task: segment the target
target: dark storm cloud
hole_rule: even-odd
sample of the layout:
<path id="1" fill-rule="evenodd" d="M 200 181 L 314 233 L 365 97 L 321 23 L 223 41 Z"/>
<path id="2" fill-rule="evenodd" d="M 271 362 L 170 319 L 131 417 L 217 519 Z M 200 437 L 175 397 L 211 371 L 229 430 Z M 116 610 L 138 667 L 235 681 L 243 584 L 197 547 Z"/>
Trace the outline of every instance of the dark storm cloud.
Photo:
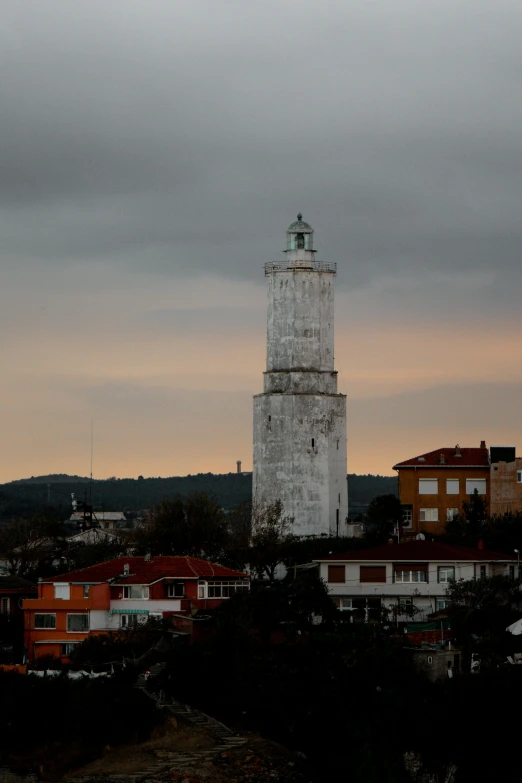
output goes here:
<path id="1" fill-rule="evenodd" d="M 29 7 L 14 1 L 4 2 L 1 41 L 0 223 L 4 259 L 30 261 L 124 260 L 129 269 L 153 269 L 170 275 L 208 272 L 223 276 L 259 277 L 259 262 L 276 256 L 283 247 L 285 226 L 300 208 L 316 227 L 319 253 L 344 265 L 340 281 L 354 288 L 380 276 L 494 268 L 517 278 L 522 237 L 519 215 L 522 192 L 521 84 L 522 56 L 518 35 L 522 14 L 519 2 L 480 0 L 426 4 L 404 0 L 356 4 L 341 2 L 221 2 L 217 0 L 71 3 L 65 0 L 44 0 Z"/>

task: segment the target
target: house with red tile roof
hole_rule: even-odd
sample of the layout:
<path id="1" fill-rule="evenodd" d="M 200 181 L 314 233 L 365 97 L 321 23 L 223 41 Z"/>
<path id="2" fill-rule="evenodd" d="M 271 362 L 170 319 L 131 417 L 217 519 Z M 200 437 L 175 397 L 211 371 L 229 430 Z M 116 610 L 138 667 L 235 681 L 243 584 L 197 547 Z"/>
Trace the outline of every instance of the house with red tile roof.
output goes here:
<path id="1" fill-rule="evenodd" d="M 478 447 L 444 447 L 400 462 L 392 467 L 398 472 L 399 484 L 399 497 L 403 510 L 403 531 L 415 534 L 419 532 L 441 534 L 447 523 L 462 511 L 462 504 L 476 491 L 489 505 L 490 497 L 490 467 L 489 452 L 483 440 Z"/>
<path id="2" fill-rule="evenodd" d="M 407 614 L 401 615 L 400 608 L 410 606 L 417 610 L 416 620 L 425 619 L 429 614 L 445 609 L 447 604 L 446 589 L 452 580 L 466 580 L 493 576 L 499 574 L 513 577 L 518 576 L 516 556 L 488 551 L 484 549 L 455 546 L 421 540 L 397 544 L 391 544 L 363 550 L 349 552 L 344 555 L 330 555 L 314 562 L 318 563 L 321 577 L 327 584 L 330 595 L 340 610 L 353 613 L 354 617 L 365 620 L 378 619 L 383 608 L 394 610 L 400 620 L 408 620 Z"/>
<path id="3" fill-rule="evenodd" d="M 211 610 L 238 591 L 250 589 L 249 575 L 201 559 L 185 556 L 170 556 L 146 557 L 122 557 L 42 580 L 38 583 L 38 598 L 23 601 L 25 637 L 29 660 L 44 655 L 67 658 L 75 646 L 90 635 L 124 630 L 145 622 L 149 618 L 164 618 L 170 615 L 190 615 L 197 610 Z"/>

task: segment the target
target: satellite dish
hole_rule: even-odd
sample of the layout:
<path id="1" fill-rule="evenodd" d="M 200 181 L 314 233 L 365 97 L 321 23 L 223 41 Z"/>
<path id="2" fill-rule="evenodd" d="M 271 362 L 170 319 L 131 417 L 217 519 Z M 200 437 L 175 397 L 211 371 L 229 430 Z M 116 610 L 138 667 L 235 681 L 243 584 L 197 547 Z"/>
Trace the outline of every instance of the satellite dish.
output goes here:
<path id="1" fill-rule="evenodd" d="M 416 537 L 416 540 L 425 540 L 425 535 L 422 533 L 418 533 Z"/>

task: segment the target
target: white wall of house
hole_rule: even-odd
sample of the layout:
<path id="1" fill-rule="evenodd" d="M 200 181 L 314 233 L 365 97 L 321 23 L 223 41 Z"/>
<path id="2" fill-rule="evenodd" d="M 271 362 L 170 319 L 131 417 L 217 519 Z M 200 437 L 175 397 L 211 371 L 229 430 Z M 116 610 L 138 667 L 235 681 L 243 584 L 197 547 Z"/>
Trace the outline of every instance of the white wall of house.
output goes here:
<path id="1" fill-rule="evenodd" d="M 144 613 L 148 612 L 150 614 L 168 612 L 179 612 L 181 609 L 181 601 L 178 599 L 123 599 L 121 600 L 115 599 L 110 601 L 110 610 L 143 610 Z"/>
<path id="2" fill-rule="evenodd" d="M 379 596 L 402 597 L 418 595 L 428 598 L 443 597 L 446 591 L 447 583 L 438 581 L 438 567 L 455 567 L 455 581 L 477 578 L 481 576 L 480 566 L 485 567 L 486 571 L 485 575 L 503 574 L 508 575 L 509 566 L 505 564 L 474 563 L 470 562 L 440 562 L 428 564 L 428 582 L 398 583 L 394 582 L 394 562 L 385 563 L 353 562 L 345 563 L 345 582 L 328 583 L 328 565 L 344 565 L 340 562 L 331 561 L 320 565 L 320 576 L 328 585 L 329 592 L 335 596 L 363 596 L 374 597 Z M 386 566 L 386 583 L 360 583 L 360 566 Z M 400 565 L 399 561 L 395 565 Z"/>
<path id="3" fill-rule="evenodd" d="M 126 610 L 132 611 L 139 610 L 148 615 L 157 614 L 161 614 L 164 612 L 179 612 L 181 609 L 181 602 L 179 599 L 157 600 L 144 600 L 130 599 L 128 600 L 114 600 L 110 602 L 110 610 L 91 610 L 90 615 L 90 630 L 118 630 L 121 626 L 121 614 Z M 111 610 L 118 610 L 118 612 L 111 614 Z"/>

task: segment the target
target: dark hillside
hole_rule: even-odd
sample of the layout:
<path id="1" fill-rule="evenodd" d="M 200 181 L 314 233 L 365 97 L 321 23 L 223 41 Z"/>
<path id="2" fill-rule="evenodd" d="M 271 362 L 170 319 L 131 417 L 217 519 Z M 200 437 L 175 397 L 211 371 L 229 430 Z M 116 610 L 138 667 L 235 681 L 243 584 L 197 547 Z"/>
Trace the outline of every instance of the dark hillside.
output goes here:
<path id="1" fill-rule="evenodd" d="M 183 496 L 196 492 L 204 492 L 216 497 L 218 503 L 227 509 L 251 499 L 252 474 L 216 474 L 208 473 L 180 477 L 96 480 L 92 481 L 92 502 L 95 510 L 113 510 L 136 511 L 149 508 L 163 500 L 179 494 Z M 7 519 L 19 516 L 25 516 L 50 508 L 67 517 L 71 512 L 71 492 L 80 501 L 89 498 L 90 483 L 81 477 L 58 475 L 32 478 L 0 485 L 0 519 Z M 348 475 L 350 504 L 367 505 L 376 495 L 397 493 L 397 478 L 368 475 L 360 476 L 352 474 Z"/>

